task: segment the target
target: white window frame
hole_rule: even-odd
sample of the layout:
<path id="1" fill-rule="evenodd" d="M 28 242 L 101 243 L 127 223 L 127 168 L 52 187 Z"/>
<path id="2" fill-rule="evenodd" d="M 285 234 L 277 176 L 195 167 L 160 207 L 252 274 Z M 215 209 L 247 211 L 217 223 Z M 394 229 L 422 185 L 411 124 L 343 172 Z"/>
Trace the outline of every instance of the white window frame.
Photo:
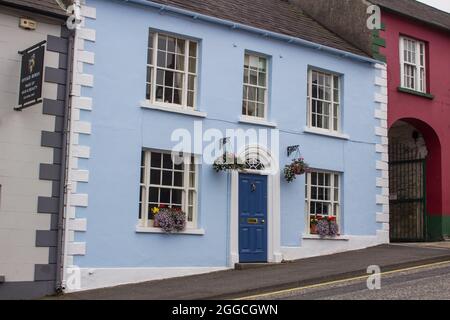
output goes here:
<path id="1" fill-rule="evenodd" d="M 426 43 L 409 37 L 401 36 L 399 45 L 400 51 L 401 87 L 419 92 L 426 93 L 427 91 L 427 87 L 426 48 Z M 409 85 L 405 78 L 406 74 L 406 64 L 415 70 L 414 79 L 414 85 Z M 409 48 L 407 48 L 406 43 L 410 43 L 415 48 L 414 57 L 414 61 L 406 61 L 409 59 L 405 59 L 405 53 L 411 52 L 410 50 L 404 51 Z"/>
<path id="2" fill-rule="evenodd" d="M 307 108 L 307 127 L 315 131 L 321 132 L 327 134 L 331 133 L 333 134 L 340 133 L 342 129 L 342 75 L 336 73 L 330 72 L 315 68 L 310 68 L 308 71 Z M 312 81 L 313 72 L 326 76 L 331 77 L 331 93 L 330 100 L 323 99 L 317 98 L 313 98 L 312 93 L 313 86 Z M 328 128 L 313 126 L 313 114 L 312 110 L 313 100 L 317 100 L 326 103 L 330 103 L 329 117 L 328 124 Z M 335 89 L 337 91 L 338 97 L 337 102 L 334 96 Z M 334 81 L 337 77 L 338 85 L 336 89 Z M 336 113 L 333 106 L 337 105 L 337 111 Z M 334 121 L 336 119 L 337 123 L 335 128 Z"/>
<path id="3" fill-rule="evenodd" d="M 248 105 L 246 108 L 246 113 L 244 114 L 241 109 L 241 118 L 246 119 L 267 120 L 268 115 L 268 111 L 269 81 L 270 72 L 269 67 L 269 59 L 266 55 L 258 54 L 251 52 L 245 52 L 244 59 L 243 69 L 244 75 L 243 79 L 243 83 L 242 110 L 244 107 L 244 101 L 248 101 L 244 95 L 245 87 L 253 87 L 257 89 L 255 90 L 261 89 L 265 90 L 263 108 L 264 108 L 263 113 L 263 117 L 248 115 Z M 252 84 L 244 82 L 245 76 L 245 60 L 247 56 L 250 58 L 252 57 L 260 59 L 260 58 L 265 59 L 265 70 L 266 68 L 265 75 L 266 73 L 265 82 L 265 86 L 260 86 L 258 82 L 259 82 L 259 71 L 257 78 L 257 85 Z M 257 114 L 257 108 L 255 105 L 255 114 Z M 250 79 L 250 76 L 247 77 Z"/>
<path id="4" fill-rule="evenodd" d="M 141 151 L 144 153 L 144 166 L 140 166 L 144 171 L 144 177 L 143 182 L 141 176 L 140 184 L 140 188 L 143 189 L 142 194 L 142 199 L 139 199 L 140 206 L 139 210 L 140 218 L 140 226 L 146 228 L 153 227 L 153 219 L 149 219 L 149 190 L 151 187 L 158 188 L 182 190 L 182 209 L 186 214 L 186 225 L 187 229 L 193 229 L 197 228 L 198 202 L 198 166 L 193 155 L 189 154 L 182 154 L 183 160 L 183 186 L 178 187 L 163 185 L 162 182 L 163 176 L 161 171 L 177 171 L 173 168 L 170 170 L 163 167 L 163 163 L 161 163 L 161 169 L 160 184 L 158 185 L 150 183 L 151 160 L 151 154 L 156 153 L 168 155 L 172 155 L 170 151 L 152 150 L 145 149 Z M 192 206 L 192 221 L 188 221 L 188 208 Z M 193 202 L 191 206 L 189 206 L 189 192 L 193 191 Z M 189 186 L 191 181 L 190 176 L 192 172 L 194 175 L 194 187 Z M 193 157 L 195 163 L 190 163 Z M 194 171 L 192 171 L 191 165 L 193 165 Z M 146 201 L 142 201 L 143 198 Z"/>
<path id="5" fill-rule="evenodd" d="M 336 217 L 336 222 L 340 227 L 340 222 L 342 214 L 341 210 L 342 178 L 342 174 L 338 172 L 327 171 L 319 170 L 312 170 L 307 172 L 305 176 L 305 202 L 306 224 L 306 233 L 311 235 L 310 228 L 310 224 L 311 218 L 314 214 L 311 214 L 311 202 L 318 202 L 327 203 L 331 208 L 331 214 L 327 215 L 319 215 L 325 217 Z M 327 188 L 330 189 L 330 200 L 321 200 L 311 199 L 311 174 L 314 173 L 330 175 L 330 186 Z M 335 200 L 334 193 L 336 188 L 338 193 L 337 201 Z M 335 179 L 336 175 L 338 178 L 337 189 L 335 186 Z M 334 209 L 336 206 L 336 212 Z"/>
<path id="6" fill-rule="evenodd" d="M 149 37 L 152 33 L 152 48 L 150 48 L 150 44 L 147 45 L 147 56 L 152 49 L 152 64 L 149 64 L 149 59 L 147 58 L 147 67 L 146 92 L 148 92 L 148 86 L 150 86 L 150 99 L 146 98 L 148 103 L 161 107 L 178 108 L 190 110 L 197 110 L 198 79 L 199 67 L 199 42 L 186 38 L 166 33 L 157 32 L 149 29 Z M 185 41 L 185 52 L 184 61 L 185 71 L 178 71 L 174 69 L 163 68 L 158 66 L 158 40 L 159 36 L 164 36 L 179 39 Z M 183 83 L 181 104 L 171 103 L 156 100 L 157 80 L 156 78 L 158 69 L 169 71 L 171 72 L 183 74 Z M 195 73 L 189 72 L 189 59 L 193 57 L 190 56 L 190 43 L 196 43 Z M 189 76 L 195 76 L 193 95 L 193 106 L 188 106 L 188 91 L 193 91 L 188 89 Z M 149 71 L 151 68 L 151 84 L 149 81 Z"/>

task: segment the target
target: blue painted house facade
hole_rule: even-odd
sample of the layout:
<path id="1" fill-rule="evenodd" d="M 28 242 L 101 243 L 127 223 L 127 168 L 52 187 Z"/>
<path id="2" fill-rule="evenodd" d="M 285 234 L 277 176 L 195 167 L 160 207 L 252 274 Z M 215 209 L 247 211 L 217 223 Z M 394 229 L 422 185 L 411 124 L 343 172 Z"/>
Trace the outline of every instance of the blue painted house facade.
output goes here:
<path id="1" fill-rule="evenodd" d="M 88 0 L 82 6 L 83 23 L 77 31 L 72 96 L 71 133 L 64 256 L 66 289 L 70 291 L 228 269 L 240 262 L 278 262 L 368 247 L 389 242 L 386 107 L 386 68 L 347 44 L 283 1 L 257 0 L 256 14 L 260 19 L 245 19 L 246 7 L 232 18 L 234 1 L 217 1 L 208 8 L 215 14 L 206 14 L 197 1 L 116 1 Z M 186 230 L 166 235 L 154 222 L 154 208 L 165 206 L 182 209 L 187 215 Z M 230 150 L 246 163 L 246 170 L 215 173 L 211 162 L 224 150 Z M 301 154 L 311 169 L 290 184 L 284 178 L 283 167 Z M 333 216 L 340 228 L 338 236 L 322 238 L 315 233 L 311 220 Z M 293 27 L 285 32 L 265 20 L 267 14 Z M 68 285 L 77 271 L 81 276 L 81 283 Z M 170 155 L 173 149 L 184 152 L 176 159 Z M 243 131 L 246 143 L 238 144 Z"/>

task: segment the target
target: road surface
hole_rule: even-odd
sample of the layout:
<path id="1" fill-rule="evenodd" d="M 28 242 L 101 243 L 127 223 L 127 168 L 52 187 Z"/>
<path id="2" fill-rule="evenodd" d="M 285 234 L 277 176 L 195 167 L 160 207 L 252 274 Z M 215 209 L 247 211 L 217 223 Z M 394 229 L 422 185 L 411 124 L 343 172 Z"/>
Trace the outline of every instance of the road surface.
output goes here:
<path id="1" fill-rule="evenodd" d="M 315 285 L 296 289 L 280 291 L 246 298 L 258 300 L 367 300 L 450 300 L 450 262 L 447 262 L 416 268 L 401 270 L 386 274 L 381 274 L 381 288 L 378 290 L 369 290 L 367 287 L 367 278 L 359 278 Z"/>

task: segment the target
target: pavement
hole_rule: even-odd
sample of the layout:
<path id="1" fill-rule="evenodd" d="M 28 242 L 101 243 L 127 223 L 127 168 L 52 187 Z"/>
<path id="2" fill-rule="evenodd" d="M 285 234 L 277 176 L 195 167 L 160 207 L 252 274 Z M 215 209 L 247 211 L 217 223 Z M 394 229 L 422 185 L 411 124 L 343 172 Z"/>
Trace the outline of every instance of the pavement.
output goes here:
<path id="1" fill-rule="evenodd" d="M 336 280 L 366 275 L 368 266 L 375 265 L 379 266 L 383 272 L 437 262 L 450 261 L 450 248 L 445 245 L 426 246 L 419 244 L 384 245 L 361 250 L 305 259 L 296 261 L 252 269 L 222 271 L 208 274 L 125 285 L 109 288 L 74 293 L 52 298 L 62 299 L 103 300 L 115 299 L 138 300 L 188 300 L 227 299 L 245 297 L 261 293 L 299 287 Z"/>

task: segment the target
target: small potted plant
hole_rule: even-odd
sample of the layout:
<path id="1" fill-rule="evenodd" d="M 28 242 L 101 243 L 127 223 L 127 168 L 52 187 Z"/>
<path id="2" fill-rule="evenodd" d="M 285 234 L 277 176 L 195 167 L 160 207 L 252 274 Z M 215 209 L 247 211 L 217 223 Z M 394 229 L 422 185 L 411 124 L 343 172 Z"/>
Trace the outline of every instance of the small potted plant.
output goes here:
<path id="1" fill-rule="evenodd" d="M 317 225 L 319 221 L 317 217 L 315 216 L 311 216 L 310 223 L 310 234 L 317 234 Z"/>
<path id="2" fill-rule="evenodd" d="M 153 215 L 153 223 L 155 228 L 159 228 L 160 227 L 159 224 L 157 217 L 158 213 L 160 212 L 160 208 L 159 207 L 155 207 L 151 209 L 151 211 Z"/>
<path id="3" fill-rule="evenodd" d="M 305 174 L 308 168 L 308 164 L 303 160 L 305 159 L 301 157 L 299 158 L 293 159 L 291 163 L 290 164 L 285 166 L 284 170 L 284 174 L 285 178 L 288 183 L 293 182 L 296 178 L 296 176 Z"/>

